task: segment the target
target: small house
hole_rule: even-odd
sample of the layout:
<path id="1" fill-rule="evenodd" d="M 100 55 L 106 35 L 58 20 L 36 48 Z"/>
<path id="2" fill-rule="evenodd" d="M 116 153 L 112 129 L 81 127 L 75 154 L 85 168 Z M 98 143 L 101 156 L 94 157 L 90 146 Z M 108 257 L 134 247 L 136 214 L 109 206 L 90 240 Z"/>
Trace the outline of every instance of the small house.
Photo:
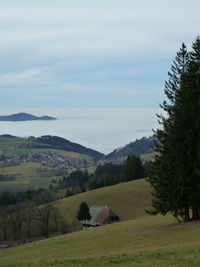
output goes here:
<path id="1" fill-rule="evenodd" d="M 91 206 L 89 210 L 91 217 L 91 219 L 83 222 L 83 227 L 94 227 L 101 226 L 107 224 L 109 224 L 115 222 L 119 222 L 120 220 L 119 216 L 114 213 L 108 206 Z"/>

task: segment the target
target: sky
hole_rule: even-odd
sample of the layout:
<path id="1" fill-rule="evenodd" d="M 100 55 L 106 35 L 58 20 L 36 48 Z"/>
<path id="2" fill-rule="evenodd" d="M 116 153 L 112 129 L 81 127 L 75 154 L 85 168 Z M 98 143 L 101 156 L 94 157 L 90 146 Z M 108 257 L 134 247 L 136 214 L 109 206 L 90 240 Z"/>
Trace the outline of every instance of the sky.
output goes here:
<path id="1" fill-rule="evenodd" d="M 32 1 L 22 0 L 0 0 L 0 98 L 0 108 L 44 108 L 99 107 L 157 107 L 163 99 L 164 82 L 167 78 L 167 74 L 173 59 L 182 42 L 186 43 L 189 47 L 199 33 L 200 18 L 199 14 L 200 6 L 200 0 L 170 0 L 166 1 L 160 0 L 95 0 L 77 0 L 73 1 L 65 0 L 36 0 Z"/>

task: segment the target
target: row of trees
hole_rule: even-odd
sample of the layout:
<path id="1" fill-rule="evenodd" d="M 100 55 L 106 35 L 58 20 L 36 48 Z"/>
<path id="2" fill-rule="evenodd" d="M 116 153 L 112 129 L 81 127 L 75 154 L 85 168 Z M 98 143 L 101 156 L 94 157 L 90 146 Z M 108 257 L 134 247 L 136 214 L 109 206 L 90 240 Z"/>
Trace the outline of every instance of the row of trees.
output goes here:
<path id="1" fill-rule="evenodd" d="M 183 44 L 176 57 L 169 73 L 169 79 L 166 83 L 165 90 L 166 99 L 161 106 L 167 116 L 158 115 L 159 121 L 163 129 L 158 129 L 156 133 L 158 141 L 156 148 L 157 154 L 149 180 L 153 189 L 153 210 L 150 212 L 154 214 L 160 213 L 165 214 L 170 211 L 178 220 L 190 221 L 188 220 L 196 220 L 200 218 L 200 38 L 198 37 L 192 45 L 192 50 L 188 52 L 186 45 Z"/>
<path id="2" fill-rule="evenodd" d="M 58 198 L 55 192 L 45 189 L 41 188 L 37 190 L 30 190 L 14 193 L 7 191 L 0 193 L 0 240 L 14 239 L 15 240 L 24 240 L 31 237 L 39 236 L 43 236 L 48 237 L 49 233 L 59 232 L 64 233 L 68 231 L 68 225 L 59 212 L 52 203 Z"/>
<path id="3" fill-rule="evenodd" d="M 17 240 L 24 240 L 28 239 L 32 237 L 41 236 L 48 237 L 49 233 L 53 233 L 58 232 L 65 233 L 68 231 L 68 227 L 66 223 L 62 218 L 58 210 L 55 206 L 51 203 L 37 207 L 31 202 L 26 202 L 22 204 L 3 206 L 0 207 L 0 240 L 6 240 L 10 239 Z"/>
<path id="4" fill-rule="evenodd" d="M 116 184 L 122 182 L 138 179 L 145 177 L 147 173 L 149 166 L 142 164 L 140 157 L 133 155 L 129 155 L 124 163 L 125 164 L 120 164 L 106 163 L 102 165 L 97 166 L 94 174 L 88 174 L 87 170 L 84 171 L 78 170 L 71 173 L 66 177 L 64 177 L 60 182 L 60 188 L 67 188 L 66 197 L 85 191 L 99 188 Z"/>
<path id="5" fill-rule="evenodd" d="M 9 192 L 11 191 L 6 191 L 0 192 L 0 206 L 5 206 L 23 203 L 23 202 L 30 201 L 34 203 L 35 205 L 39 205 L 51 202 L 56 200 L 57 198 L 56 194 L 52 191 L 42 188 L 41 188 L 37 190 L 31 190 L 23 191 L 15 193 Z"/>

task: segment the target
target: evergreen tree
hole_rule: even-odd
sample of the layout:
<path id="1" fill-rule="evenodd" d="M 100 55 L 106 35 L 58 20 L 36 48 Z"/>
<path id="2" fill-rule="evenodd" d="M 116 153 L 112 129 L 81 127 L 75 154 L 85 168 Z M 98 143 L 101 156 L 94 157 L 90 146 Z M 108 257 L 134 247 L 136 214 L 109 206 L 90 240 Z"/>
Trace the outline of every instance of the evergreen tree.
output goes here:
<path id="1" fill-rule="evenodd" d="M 145 175 L 145 171 L 140 158 L 139 156 L 131 155 L 129 155 L 126 160 L 124 167 L 124 177 L 126 181 L 128 181 L 136 179 L 143 178 Z"/>
<path id="2" fill-rule="evenodd" d="M 80 205 L 79 209 L 77 213 L 77 218 L 79 221 L 83 221 L 90 220 L 91 218 L 90 211 L 89 213 L 89 208 L 86 202 L 82 202 Z"/>
<path id="3" fill-rule="evenodd" d="M 170 211 L 175 217 L 180 218 L 186 221 L 190 220 L 190 215 L 189 210 L 192 209 L 193 213 L 193 219 L 198 219 L 199 215 L 200 191 L 199 192 L 200 184 L 199 152 L 200 138 L 199 134 L 200 126 L 200 118 L 199 114 L 200 108 L 200 81 L 199 77 L 200 59 L 200 42 L 198 37 L 193 46 L 193 51 L 188 53 L 185 45 L 183 44 L 174 61 L 169 76 L 169 81 L 166 82 L 165 91 L 168 101 L 164 101 L 161 106 L 167 114 L 166 118 L 159 114 L 159 121 L 163 128 L 156 131 L 158 141 L 156 148 L 157 154 L 149 180 L 153 188 L 153 213 L 158 213 L 165 214 Z"/>
<path id="4" fill-rule="evenodd" d="M 189 113 L 190 124 L 187 125 L 191 126 L 187 130 L 187 141 L 189 145 L 188 148 L 188 156 L 190 160 L 190 168 L 193 172 L 190 172 L 191 187 L 190 185 L 191 191 L 190 200 L 192 211 L 192 215 L 195 220 L 200 218 L 200 190 L 199 192 L 200 186 L 200 154 L 199 156 L 200 150 L 200 41 L 199 36 L 192 46 L 192 51 L 189 56 L 190 56 L 188 71 L 188 88 L 190 92 L 187 97 L 187 102 L 189 106 L 190 114 Z"/>

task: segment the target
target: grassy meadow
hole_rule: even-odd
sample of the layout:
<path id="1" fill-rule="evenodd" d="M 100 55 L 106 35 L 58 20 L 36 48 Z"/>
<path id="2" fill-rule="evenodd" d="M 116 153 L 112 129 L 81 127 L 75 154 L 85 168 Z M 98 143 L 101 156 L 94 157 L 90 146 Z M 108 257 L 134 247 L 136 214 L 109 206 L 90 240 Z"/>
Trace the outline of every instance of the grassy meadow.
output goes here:
<path id="1" fill-rule="evenodd" d="M 143 179 L 132 181 L 98 189 L 86 192 L 63 199 L 58 201 L 56 204 L 64 218 L 68 221 L 69 225 L 70 225 L 76 229 L 80 228 L 80 225 L 76 219 L 77 211 L 81 202 L 86 201 L 89 206 L 96 205 L 102 206 L 107 205 L 119 216 L 121 220 L 127 220 L 141 217 L 146 215 L 145 209 L 151 208 L 151 198 L 150 187 L 148 183 Z"/>
<path id="2" fill-rule="evenodd" d="M 20 246 L 11 248 L 6 250 L 0 251 L 0 266 L 8 266 L 12 267 L 23 266 L 55 266 L 59 267 L 63 266 L 83 266 L 87 267 L 98 266 L 155 266 L 159 267 L 166 266 L 178 266 L 182 267 L 187 266 L 199 266 L 200 260 L 200 242 L 199 238 L 200 232 L 199 222 L 194 223 L 182 224 L 177 223 L 171 216 L 146 216 L 139 218 L 92 229 L 72 233 Z"/>
<path id="3" fill-rule="evenodd" d="M 60 267 L 69 266 L 73 267 L 114 266 L 120 267 L 137 266 L 161 267 L 168 266 L 177 266 L 182 267 L 191 266 L 199 266 L 200 260 L 200 222 L 195 222 L 180 224 L 171 215 L 163 216 L 151 216 L 146 214 L 144 210 L 151 206 L 150 186 L 144 179 L 141 179 L 87 192 L 57 201 L 56 205 L 71 224 L 76 222 L 76 213 L 81 201 L 87 201 L 89 205 L 102 205 L 106 204 L 112 208 L 121 218 L 121 222 L 86 230 L 77 231 L 69 234 L 57 236 L 47 239 L 19 245 L 5 250 L 0 250 L 0 266 L 9 267 L 26 267 L 51 266 Z M 79 225 L 76 224 L 78 230 Z"/>
<path id="4" fill-rule="evenodd" d="M 5 167 L 0 169 L 0 174 L 11 175 L 15 175 L 16 179 L 12 181 L 0 182 L 0 189 L 1 191 L 6 190 L 16 191 L 25 190 L 28 188 L 36 188 L 45 187 L 50 185 L 52 179 L 52 175 L 49 175 L 49 172 L 51 172 L 52 168 L 46 167 L 41 166 L 40 164 L 36 163 L 26 162 L 28 163 L 22 163 L 16 166 L 9 167 Z"/>

